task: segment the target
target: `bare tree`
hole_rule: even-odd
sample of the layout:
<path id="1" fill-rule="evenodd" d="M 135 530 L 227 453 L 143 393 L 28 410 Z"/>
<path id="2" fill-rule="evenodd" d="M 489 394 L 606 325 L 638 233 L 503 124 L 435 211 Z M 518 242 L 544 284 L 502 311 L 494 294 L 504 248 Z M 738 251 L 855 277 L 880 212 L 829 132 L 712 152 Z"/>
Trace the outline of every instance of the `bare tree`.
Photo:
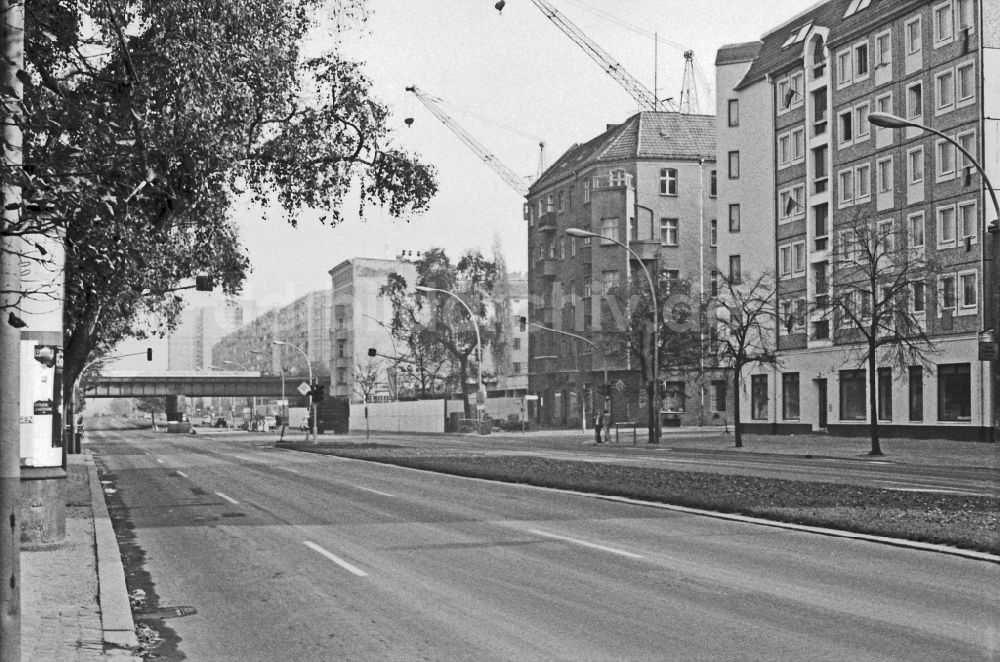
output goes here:
<path id="1" fill-rule="evenodd" d="M 882 455 L 879 438 L 877 368 L 879 364 L 906 368 L 914 363 L 933 370 L 929 357 L 934 351 L 925 330 L 924 316 L 927 274 L 932 267 L 923 250 L 923 228 L 918 238 L 909 236 L 891 219 L 878 220 L 868 215 L 860 214 L 854 217 L 850 225 L 839 230 L 837 251 L 834 256 L 831 282 L 833 293 L 828 305 L 819 308 L 836 324 L 835 341 L 858 356 L 858 366 L 867 366 L 867 384 L 871 442 L 870 455 Z"/>
<path id="2" fill-rule="evenodd" d="M 366 403 L 371 401 L 371 397 L 376 391 L 380 383 L 379 373 L 382 369 L 381 361 L 376 358 L 371 357 L 367 357 L 364 361 L 358 363 L 355 367 L 353 378 L 355 391 Z"/>
<path id="3" fill-rule="evenodd" d="M 774 279 L 769 273 L 765 272 L 755 276 L 750 274 L 730 274 L 724 277 L 722 295 L 717 303 L 715 318 L 723 329 L 711 340 L 710 345 L 717 345 L 717 355 L 721 364 L 731 370 L 734 399 L 734 435 L 735 447 L 742 447 L 741 392 L 742 376 L 745 369 L 754 365 L 772 365 L 776 362 L 773 327 L 776 290 Z"/>

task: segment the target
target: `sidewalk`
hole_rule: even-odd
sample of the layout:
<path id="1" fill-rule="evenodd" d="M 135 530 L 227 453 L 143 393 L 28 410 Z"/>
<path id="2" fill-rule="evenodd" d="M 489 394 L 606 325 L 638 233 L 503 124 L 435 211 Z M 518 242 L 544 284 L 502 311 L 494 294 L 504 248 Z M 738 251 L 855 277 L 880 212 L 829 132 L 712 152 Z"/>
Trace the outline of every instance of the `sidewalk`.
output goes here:
<path id="1" fill-rule="evenodd" d="M 22 660 L 35 662 L 70 662 L 137 661 L 142 659 L 131 652 L 137 644 L 118 548 L 92 456 L 87 453 L 68 457 L 66 536 L 64 543 L 52 549 L 21 552 L 21 620 Z"/>

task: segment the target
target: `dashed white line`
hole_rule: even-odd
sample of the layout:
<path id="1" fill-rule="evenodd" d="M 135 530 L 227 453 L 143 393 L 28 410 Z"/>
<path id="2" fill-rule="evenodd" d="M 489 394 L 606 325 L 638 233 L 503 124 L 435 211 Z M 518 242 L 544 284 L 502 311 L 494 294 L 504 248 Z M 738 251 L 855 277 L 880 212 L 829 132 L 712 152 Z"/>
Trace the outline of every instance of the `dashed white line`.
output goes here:
<path id="1" fill-rule="evenodd" d="M 231 503 L 231 504 L 238 505 L 239 502 L 232 498 L 220 492 L 215 492 L 216 495 Z"/>
<path id="2" fill-rule="evenodd" d="M 300 473 L 298 470 L 289 468 L 287 467 L 283 467 L 283 469 L 289 472 L 296 473 L 296 474 Z"/>
<path id="3" fill-rule="evenodd" d="M 377 490 L 356 485 L 352 485 L 357 489 L 387 497 L 395 497 L 395 495 L 384 492 Z"/>
<path id="4" fill-rule="evenodd" d="M 367 573 L 323 548 L 311 541 L 303 541 L 304 545 L 322 555 L 353 574 L 359 577 L 367 577 Z"/>
<path id="5" fill-rule="evenodd" d="M 156 462 L 161 463 L 165 462 L 163 460 L 159 458 L 155 458 Z"/>
<path id="6" fill-rule="evenodd" d="M 178 470 L 176 473 L 179 476 L 186 478 L 189 476 L 183 472 Z"/>
<path id="7" fill-rule="evenodd" d="M 635 559 L 640 559 L 644 557 L 641 555 L 614 548 L 601 545 L 578 539 L 558 535 L 537 530 L 529 530 L 529 533 L 545 537 L 556 539 L 591 548 Z"/>

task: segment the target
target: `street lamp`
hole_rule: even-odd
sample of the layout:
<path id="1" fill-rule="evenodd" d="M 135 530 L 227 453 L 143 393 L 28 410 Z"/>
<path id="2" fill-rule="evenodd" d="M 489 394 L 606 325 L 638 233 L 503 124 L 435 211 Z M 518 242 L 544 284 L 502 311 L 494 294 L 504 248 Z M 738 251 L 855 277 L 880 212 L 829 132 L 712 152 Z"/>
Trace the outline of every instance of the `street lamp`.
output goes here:
<path id="1" fill-rule="evenodd" d="M 276 340 L 271 343 L 278 346 L 288 346 L 300 352 L 304 358 L 308 369 L 310 389 L 314 388 L 313 374 L 310 361 L 305 351 L 300 347 L 294 344 L 284 341 L 278 341 Z M 312 417 L 312 422 L 311 431 L 313 441 L 318 441 L 317 422 L 315 402 L 310 392 L 310 410 Z"/>
<path id="2" fill-rule="evenodd" d="M 604 353 L 600 352 L 595 343 L 584 337 L 567 331 L 550 328 L 540 324 L 532 322 L 530 326 L 546 331 L 571 337 L 583 341 L 592 347 L 594 353 L 600 354 L 602 361 L 604 381 L 604 413 L 610 417 L 610 395 L 607 368 L 607 358 Z"/>
<path id="3" fill-rule="evenodd" d="M 257 424 L 256 411 L 256 396 L 253 396 L 251 403 L 251 422 L 250 427 L 252 428 Z M 223 360 L 222 363 L 228 365 L 233 365 L 245 371 L 249 371 L 246 365 L 235 361 L 227 360 Z"/>
<path id="4" fill-rule="evenodd" d="M 393 400 L 398 401 L 398 392 L 399 354 L 396 347 L 393 333 L 384 322 L 370 315 L 362 313 L 362 316 L 373 321 L 379 326 L 388 334 L 393 350 L 393 374 L 389 384 L 392 394 Z"/>
<path id="5" fill-rule="evenodd" d="M 476 334 L 477 350 L 477 369 L 478 373 L 477 390 L 477 420 L 481 420 L 479 405 L 480 389 L 483 389 L 482 372 L 482 356 L 480 332 L 473 313 L 470 307 L 456 294 L 446 290 L 417 285 L 414 289 L 424 292 L 440 292 L 455 298 L 468 312 Z M 485 408 L 485 395 L 483 404 Z M 463 383 L 463 389 L 466 387 Z"/>
<path id="6" fill-rule="evenodd" d="M 595 238 L 613 243 L 623 248 L 637 260 L 647 280 L 653 302 L 653 329 L 652 368 L 653 396 L 649 404 L 649 408 L 652 413 L 655 404 L 655 412 L 652 429 L 650 430 L 648 443 L 653 444 L 659 443 L 660 432 L 659 410 L 658 359 L 659 329 L 659 318 L 658 303 L 654 281 L 642 259 L 627 245 L 613 238 L 604 236 L 578 228 L 568 228 L 565 232 L 568 236 L 586 238 Z"/>
<path id="7" fill-rule="evenodd" d="M 983 243 L 981 258 L 983 276 L 984 310 L 981 338 L 992 330 L 995 338 L 997 317 L 1000 313 L 991 299 L 995 298 L 1000 287 L 995 281 L 998 271 L 995 263 L 997 251 L 996 245 L 992 246 L 990 263 L 989 278 L 987 278 L 986 242 L 995 244 L 997 239 L 989 237 L 997 234 L 1000 229 L 1000 203 L 995 190 L 981 163 L 958 141 L 942 132 L 926 125 L 883 112 L 871 112 L 868 117 L 869 123 L 880 127 L 893 129 L 911 127 L 927 131 L 945 140 L 955 146 L 977 170 L 982 178 L 982 182 L 990 196 L 996 217 L 990 224 L 986 225 L 986 215 L 984 210 L 982 225 L 980 229 Z M 996 360 L 992 360 L 993 393 L 992 422 L 990 426 L 990 442 L 995 439 L 997 432 L 997 411 L 1000 398 L 997 391 L 998 381 Z"/>

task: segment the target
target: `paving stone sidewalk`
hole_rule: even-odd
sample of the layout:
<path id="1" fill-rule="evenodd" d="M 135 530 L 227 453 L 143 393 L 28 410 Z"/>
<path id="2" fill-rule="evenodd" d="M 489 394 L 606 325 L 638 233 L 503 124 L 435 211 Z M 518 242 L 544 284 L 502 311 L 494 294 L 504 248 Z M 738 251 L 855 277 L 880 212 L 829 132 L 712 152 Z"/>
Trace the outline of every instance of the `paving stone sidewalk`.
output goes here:
<path id="1" fill-rule="evenodd" d="M 141 660 L 130 651 L 106 641 L 104 617 L 101 606 L 94 514 L 89 478 L 93 461 L 89 455 L 69 456 L 67 490 L 66 539 L 55 548 L 21 552 L 21 618 L 22 660 L 34 662 L 83 662 Z"/>

